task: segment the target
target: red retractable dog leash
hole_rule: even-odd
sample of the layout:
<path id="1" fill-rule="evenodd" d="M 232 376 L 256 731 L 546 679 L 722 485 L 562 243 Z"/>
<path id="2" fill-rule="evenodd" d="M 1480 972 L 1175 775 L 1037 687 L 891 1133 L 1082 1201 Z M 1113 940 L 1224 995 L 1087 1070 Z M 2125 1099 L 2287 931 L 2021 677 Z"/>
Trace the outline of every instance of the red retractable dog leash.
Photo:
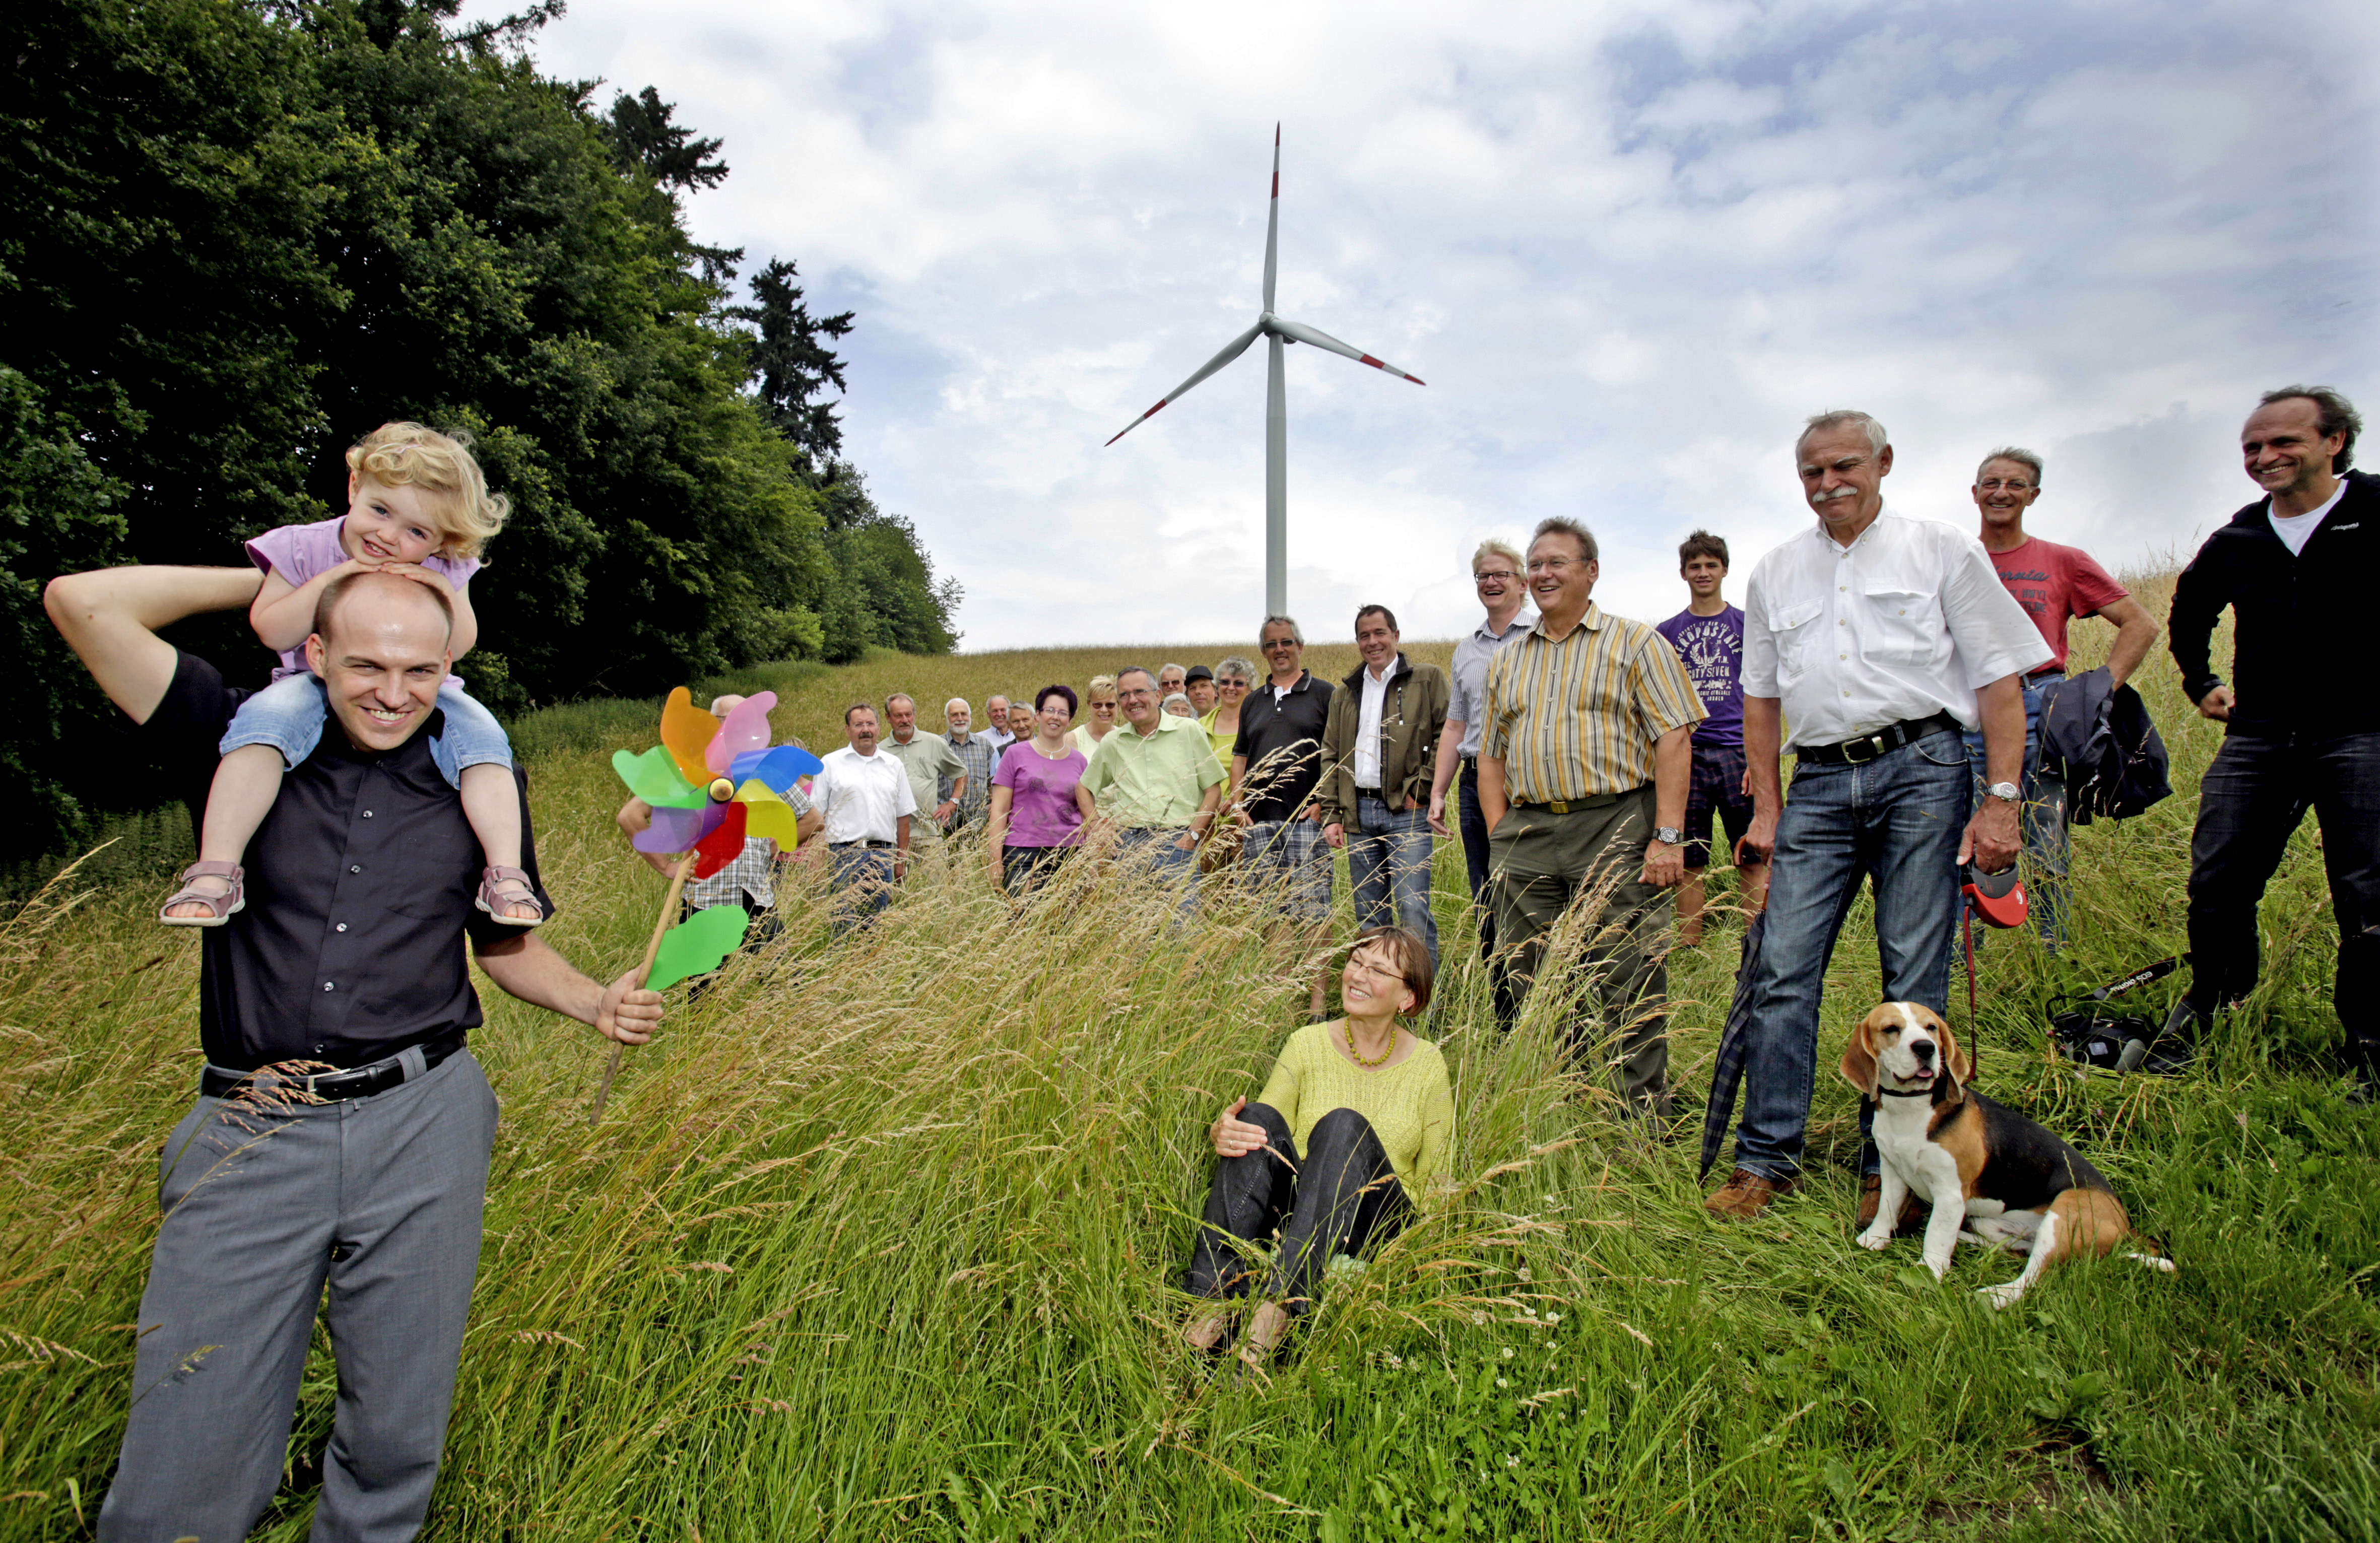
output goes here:
<path id="1" fill-rule="evenodd" d="M 1971 864 L 1965 868 L 1961 893 L 1966 904 L 1962 908 L 1961 921 L 1970 997 L 1970 1024 L 1973 1024 L 1977 1004 L 1973 951 L 1973 918 L 1980 914 L 1988 925 L 2001 929 L 2022 926 L 2028 916 L 2027 897 L 2014 865 L 1996 874 L 1983 874 Z"/>

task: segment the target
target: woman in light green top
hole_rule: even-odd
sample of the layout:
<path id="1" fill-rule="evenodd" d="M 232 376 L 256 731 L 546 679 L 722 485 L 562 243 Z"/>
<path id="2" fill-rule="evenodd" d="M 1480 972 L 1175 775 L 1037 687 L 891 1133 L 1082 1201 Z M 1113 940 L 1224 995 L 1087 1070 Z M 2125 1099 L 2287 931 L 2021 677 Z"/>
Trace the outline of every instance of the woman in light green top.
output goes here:
<path id="1" fill-rule="evenodd" d="M 1253 1245 L 1279 1232 L 1280 1245 L 1238 1352 L 1251 1366 L 1262 1360 L 1314 1299 L 1323 1264 L 1334 1255 L 1356 1253 L 1400 1232 L 1424 1199 L 1451 1142 L 1453 1117 L 1449 1071 L 1437 1047 L 1400 1027 L 1398 1019 L 1427 1010 L 1433 977 L 1428 949 L 1415 933 L 1386 926 L 1360 933 L 1342 972 L 1344 1019 L 1301 1028 L 1285 1044 L 1257 1102 L 1242 1097 L 1218 1115 L 1208 1133 L 1219 1161 L 1184 1287 L 1190 1294 L 1211 1299 L 1242 1298 L 1256 1282 L 1246 1261 Z M 1197 1316 L 1184 1336 L 1197 1350 L 1217 1351 L 1231 1325 L 1225 1311 Z"/>

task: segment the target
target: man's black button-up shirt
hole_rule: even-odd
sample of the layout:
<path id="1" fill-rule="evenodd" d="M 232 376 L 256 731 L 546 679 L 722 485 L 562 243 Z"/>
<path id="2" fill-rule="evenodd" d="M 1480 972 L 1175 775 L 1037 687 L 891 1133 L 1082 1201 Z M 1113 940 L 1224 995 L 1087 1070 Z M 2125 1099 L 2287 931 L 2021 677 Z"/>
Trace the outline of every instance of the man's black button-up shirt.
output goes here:
<path id="1" fill-rule="evenodd" d="M 1245 757 L 1248 764 L 1244 807 L 1253 821 L 1281 820 L 1296 816 L 1310 799 L 1322 773 L 1325 732 L 1332 686 L 1306 673 L 1278 701 L 1269 680 L 1252 688 L 1243 703 L 1233 757 Z"/>
<path id="2" fill-rule="evenodd" d="M 347 1068 L 478 1026 L 483 1020 L 464 954 L 466 936 L 483 946 L 516 935 L 520 929 L 492 920 L 474 905 L 484 858 L 460 803 L 431 759 L 430 743 L 443 721 L 433 712 L 421 729 L 395 751 L 358 752 L 331 718 L 315 752 L 285 773 L 277 799 L 247 849 L 245 909 L 204 934 L 200 985 L 200 1039 L 210 1063 L 237 1071 L 301 1058 Z M 167 741 L 175 756 L 212 769 L 219 741 L 240 699 L 212 665 L 184 653 L 170 687 L 144 730 Z M 550 917 L 554 909 L 538 877 L 523 775 L 515 769 L 522 801 L 523 862 Z"/>

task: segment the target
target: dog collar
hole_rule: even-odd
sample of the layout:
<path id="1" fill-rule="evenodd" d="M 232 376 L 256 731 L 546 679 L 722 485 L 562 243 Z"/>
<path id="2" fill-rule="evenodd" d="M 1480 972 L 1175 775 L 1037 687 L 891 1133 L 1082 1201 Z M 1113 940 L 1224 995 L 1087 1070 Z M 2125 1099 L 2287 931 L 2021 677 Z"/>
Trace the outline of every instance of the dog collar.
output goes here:
<path id="1" fill-rule="evenodd" d="M 1929 1098 L 1933 1096 L 1934 1089 L 1930 1087 L 1917 1090 L 1897 1090 L 1878 1089 L 1879 1096 L 1890 1098 Z"/>

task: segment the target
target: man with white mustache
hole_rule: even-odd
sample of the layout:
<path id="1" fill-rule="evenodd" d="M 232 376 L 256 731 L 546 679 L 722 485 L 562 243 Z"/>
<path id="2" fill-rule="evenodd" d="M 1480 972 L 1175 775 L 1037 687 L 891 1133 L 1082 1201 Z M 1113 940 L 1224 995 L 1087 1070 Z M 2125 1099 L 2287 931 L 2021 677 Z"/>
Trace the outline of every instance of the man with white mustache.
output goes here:
<path id="1" fill-rule="evenodd" d="M 1883 1000 L 1913 1002 L 1944 1012 L 1961 864 L 1998 873 L 2017 860 L 2024 721 L 2022 677 L 2051 660 L 2051 648 L 1999 579 L 1979 541 L 1948 525 L 1902 517 L 1886 510 L 1880 486 L 1894 459 L 1885 429 L 1866 413 L 1839 409 L 1811 418 L 1795 447 L 1798 472 L 1817 525 L 1765 555 L 1749 578 L 1742 676 L 1745 756 L 1754 779 L 1755 813 L 1737 860 L 1772 860 L 1763 939 L 1750 968 L 1752 1000 L 1733 1172 L 1705 1205 L 1716 1215 L 1749 1219 L 1797 1186 L 1815 1063 L 1821 990 L 1839 928 L 1863 879 L 1873 873 Z M 1973 812 L 1964 733 L 1981 729 L 1988 784 Z M 1864 1146 L 1861 1225 L 1873 1219 L 1881 1178 L 1873 1144 Z M 1779 753 L 1789 747 L 1797 756 L 1792 803 L 1783 804 Z"/>

